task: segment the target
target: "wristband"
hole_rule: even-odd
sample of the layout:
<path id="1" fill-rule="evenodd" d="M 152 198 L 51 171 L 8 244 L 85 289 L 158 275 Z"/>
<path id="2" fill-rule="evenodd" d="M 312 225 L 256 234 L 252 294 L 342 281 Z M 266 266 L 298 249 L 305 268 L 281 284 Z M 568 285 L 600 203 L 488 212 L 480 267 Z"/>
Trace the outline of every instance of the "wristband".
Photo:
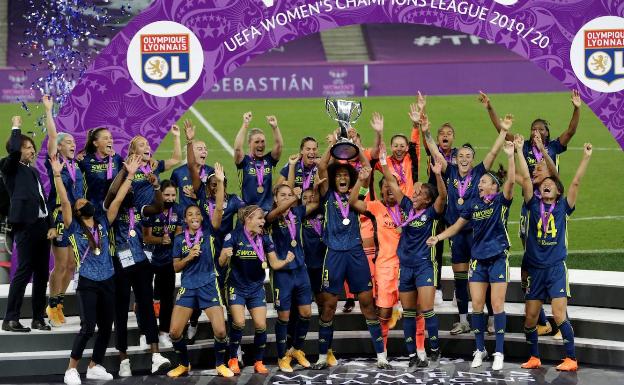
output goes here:
<path id="1" fill-rule="evenodd" d="M 359 195 L 366 196 L 369 192 L 369 188 L 364 187 L 360 187 L 359 190 Z"/>

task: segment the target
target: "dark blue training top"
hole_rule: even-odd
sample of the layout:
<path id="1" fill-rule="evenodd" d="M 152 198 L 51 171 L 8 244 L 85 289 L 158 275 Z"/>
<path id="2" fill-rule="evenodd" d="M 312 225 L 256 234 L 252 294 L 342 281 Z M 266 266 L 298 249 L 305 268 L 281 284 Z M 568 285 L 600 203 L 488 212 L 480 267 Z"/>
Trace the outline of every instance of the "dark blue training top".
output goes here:
<path id="1" fill-rule="evenodd" d="M 349 207 L 349 212 L 348 216 L 349 222 L 348 226 L 343 224 L 343 219 L 338 202 L 335 197 L 333 190 L 329 189 L 326 194 L 321 199 L 321 203 L 324 208 L 324 215 L 325 221 L 323 231 L 323 239 L 328 248 L 333 250 L 342 251 L 350 250 L 358 247 L 362 247 L 362 241 L 360 233 L 360 227 L 359 214 Z M 348 200 L 349 194 L 345 194 L 340 196 L 344 206 L 349 206 Z"/>
<path id="2" fill-rule="evenodd" d="M 437 223 L 440 217 L 432 205 L 424 210 L 421 214 L 410 222 L 403 228 L 397 250 L 397 254 L 399 258 L 400 266 L 413 267 L 417 267 L 425 263 L 430 263 L 435 260 L 435 248 L 428 247 L 426 243 L 427 239 L 435 234 Z M 402 211 L 403 221 L 407 219 L 413 208 L 413 201 L 404 195 L 399 206 Z"/>
<path id="3" fill-rule="evenodd" d="M 252 292 L 262 289 L 266 275 L 265 271 L 262 267 L 262 263 L 251 245 L 245 236 L 242 225 L 238 225 L 230 234 L 226 235 L 224 240 L 223 249 L 232 248 L 233 254 L 230 260 L 226 280 L 228 286 L 233 287 L 246 292 Z M 268 266 L 268 254 L 275 251 L 274 245 L 270 238 L 266 233 L 261 236 L 263 243 L 263 249 L 265 253 L 265 260 Z"/>
<path id="4" fill-rule="evenodd" d="M 257 160 L 246 154 L 243 159 L 237 166 L 241 188 L 242 199 L 249 205 L 255 204 L 260 206 L 266 212 L 270 211 L 273 203 L 272 188 L 272 175 L 273 169 L 276 165 L 278 160 L 273 159 L 270 152 Z M 264 172 L 262 188 L 262 193 L 258 192 L 258 182 L 256 172 L 256 165 L 263 168 Z"/>
<path id="5" fill-rule="evenodd" d="M 182 272 L 181 283 L 182 288 L 193 289 L 204 286 L 210 282 L 214 282 L 216 275 L 213 257 L 214 250 L 213 239 L 209 231 L 204 229 L 201 237 L 199 241 L 201 250 L 200 255 L 188 263 Z M 195 241 L 195 235 L 189 234 L 190 246 L 185 239 L 185 231 L 175 237 L 173 245 L 173 257 L 181 259 L 187 257 Z"/>
<path id="6" fill-rule="evenodd" d="M 106 216 L 100 215 L 95 218 L 97 225 L 97 232 L 99 239 L 100 251 L 100 255 L 95 255 L 95 250 L 89 247 L 89 242 L 87 234 L 79 224 L 78 220 L 74 219 L 68 229 L 66 230 L 77 262 L 79 275 L 94 281 L 102 281 L 114 276 L 114 269 L 111 257 L 111 244 L 108 235 L 110 227 Z"/>
<path id="7" fill-rule="evenodd" d="M 162 237 L 166 230 L 172 240 L 174 239 L 177 226 L 184 226 L 184 219 L 182 206 L 176 203 L 171 209 L 157 215 L 153 215 L 143 219 L 142 224 L 144 228 L 152 228 L 152 235 L 156 237 Z M 168 245 L 148 245 L 152 247 L 152 264 L 156 266 L 163 266 L 167 264 L 172 263 L 173 259 L 172 252 L 173 246 L 173 242 Z"/>
<path id="8" fill-rule="evenodd" d="M 295 237 L 296 245 L 294 248 L 291 244 L 292 240 L 286 220 L 282 215 L 271 224 L 271 234 L 275 247 L 278 259 L 285 260 L 289 251 L 293 252 L 296 258 L 281 269 L 284 270 L 293 270 L 301 267 L 305 265 L 305 257 L 302 242 L 302 223 L 306 214 L 306 207 L 302 205 L 294 207 L 290 210 L 294 216 L 295 230 Z"/>

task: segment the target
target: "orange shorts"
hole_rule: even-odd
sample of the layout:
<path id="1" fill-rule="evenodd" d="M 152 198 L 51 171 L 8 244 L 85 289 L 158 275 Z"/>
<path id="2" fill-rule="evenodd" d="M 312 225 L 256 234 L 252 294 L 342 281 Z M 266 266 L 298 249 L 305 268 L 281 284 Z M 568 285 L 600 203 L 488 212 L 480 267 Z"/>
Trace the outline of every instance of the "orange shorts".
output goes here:
<path id="1" fill-rule="evenodd" d="M 376 272 L 374 276 L 374 282 L 376 290 L 376 305 L 381 308 L 391 308 L 398 303 L 399 293 L 398 287 L 399 281 L 399 266 L 389 267 L 384 267 L 376 266 Z"/>

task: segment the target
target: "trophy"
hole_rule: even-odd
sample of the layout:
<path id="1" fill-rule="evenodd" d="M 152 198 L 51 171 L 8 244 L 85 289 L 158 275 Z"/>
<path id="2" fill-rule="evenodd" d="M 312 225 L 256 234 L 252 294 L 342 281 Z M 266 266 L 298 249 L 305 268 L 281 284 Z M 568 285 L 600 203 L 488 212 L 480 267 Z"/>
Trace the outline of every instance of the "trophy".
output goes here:
<path id="1" fill-rule="evenodd" d="M 354 158 L 359 154 L 359 148 L 348 137 L 348 130 L 351 125 L 355 123 L 362 113 L 362 103 L 353 101 L 326 98 L 326 110 L 330 118 L 338 122 L 340 130 L 337 136 L 337 141 L 330 150 L 331 155 L 336 159 L 347 160 Z"/>

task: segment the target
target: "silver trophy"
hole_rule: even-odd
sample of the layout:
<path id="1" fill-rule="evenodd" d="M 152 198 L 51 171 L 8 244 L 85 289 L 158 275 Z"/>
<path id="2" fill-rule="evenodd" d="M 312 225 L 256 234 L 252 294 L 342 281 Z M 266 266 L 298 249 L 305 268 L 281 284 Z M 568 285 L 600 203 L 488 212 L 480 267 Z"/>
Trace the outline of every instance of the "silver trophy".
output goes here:
<path id="1" fill-rule="evenodd" d="M 353 101 L 326 98 L 326 110 L 328 115 L 334 120 L 338 122 L 340 130 L 337 136 L 337 141 L 330 151 L 332 156 L 337 159 L 344 160 L 348 160 L 356 157 L 359 153 L 359 147 L 348 138 L 348 130 L 358 119 L 362 112 L 362 103 Z"/>

